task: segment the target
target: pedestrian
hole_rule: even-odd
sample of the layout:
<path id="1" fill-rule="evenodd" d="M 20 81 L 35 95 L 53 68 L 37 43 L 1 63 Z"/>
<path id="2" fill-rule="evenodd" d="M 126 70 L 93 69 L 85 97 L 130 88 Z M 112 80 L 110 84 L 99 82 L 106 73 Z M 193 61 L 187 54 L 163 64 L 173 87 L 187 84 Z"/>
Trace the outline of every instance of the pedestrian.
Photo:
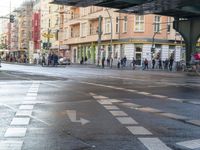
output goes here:
<path id="1" fill-rule="evenodd" d="M 158 62 L 159 64 L 159 69 L 162 69 L 162 62 L 160 57 Z"/>
<path id="2" fill-rule="evenodd" d="M 43 53 L 42 58 L 42 66 L 45 66 L 46 64 L 45 59 L 45 55 Z"/>
<path id="3" fill-rule="evenodd" d="M 135 70 L 136 61 L 134 57 L 133 56 L 132 62 L 132 66 L 133 68 L 131 69 Z"/>
<path id="4" fill-rule="evenodd" d="M 170 57 L 169 64 L 169 70 L 172 71 L 173 64 L 174 60 L 173 57 Z"/>
<path id="5" fill-rule="evenodd" d="M 102 62 L 102 68 L 104 68 L 105 58 L 103 55 Z"/>
<path id="6" fill-rule="evenodd" d="M 122 59 L 118 58 L 117 66 L 118 70 L 120 68 L 121 60 Z"/>
<path id="7" fill-rule="evenodd" d="M 156 68 L 155 67 L 155 64 L 156 62 L 154 58 L 153 57 L 152 64 L 152 69 Z"/>
<path id="8" fill-rule="evenodd" d="M 148 61 L 145 57 L 144 63 L 144 67 L 143 70 L 148 69 Z"/>
<path id="9" fill-rule="evenodd" d="M 111 66 L 110 65 L 110 59 L 111 58 L 107 57 L 107 67 Z"/>

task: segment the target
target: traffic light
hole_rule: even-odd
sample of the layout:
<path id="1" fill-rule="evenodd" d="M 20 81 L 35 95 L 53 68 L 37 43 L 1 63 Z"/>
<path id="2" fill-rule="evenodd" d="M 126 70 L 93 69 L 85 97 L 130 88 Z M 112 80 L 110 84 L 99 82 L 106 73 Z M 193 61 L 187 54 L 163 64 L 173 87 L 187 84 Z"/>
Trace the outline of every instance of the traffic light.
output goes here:
<path id="1" fill-rule="evenodd" d="M 14 23 L 15 18 L 14 15 L 10 15 L 10 23 Z"/>

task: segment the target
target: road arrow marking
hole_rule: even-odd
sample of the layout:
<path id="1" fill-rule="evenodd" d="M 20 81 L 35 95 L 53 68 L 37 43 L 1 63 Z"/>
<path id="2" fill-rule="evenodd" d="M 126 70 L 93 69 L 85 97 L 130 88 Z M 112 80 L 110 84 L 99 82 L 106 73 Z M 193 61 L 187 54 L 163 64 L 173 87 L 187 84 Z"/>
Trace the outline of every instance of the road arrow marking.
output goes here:
<path id="1" fill-rule="evenodd" d="M 68 116 L 70 117 L 68 118 L 72 121 L 70 122 L 78 123 L 82 123 L 80 124 L 84 125 L 90 122 L 90 121 L 83 118 L 80 118 L 80 120 L 77 120 L 76 115 L 77 117 L 76 112 L 75 110 L 68 110 L 66 111 Z"/>

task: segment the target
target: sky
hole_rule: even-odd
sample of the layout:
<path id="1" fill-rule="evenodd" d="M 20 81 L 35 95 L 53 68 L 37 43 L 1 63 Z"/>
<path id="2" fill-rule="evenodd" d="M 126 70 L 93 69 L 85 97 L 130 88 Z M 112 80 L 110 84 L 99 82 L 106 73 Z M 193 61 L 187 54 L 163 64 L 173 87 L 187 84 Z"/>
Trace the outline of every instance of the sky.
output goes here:
<path id="1" fill-rule="evenodd" d="M 22 3 L 24 1 L 26 0 L 23 0 L 0 0 L 0 16 L 4 16 L 10 13 L 10 1 L 11 1 L 11 10 L 15 10 L 14 9 L 19 7 Z"/>

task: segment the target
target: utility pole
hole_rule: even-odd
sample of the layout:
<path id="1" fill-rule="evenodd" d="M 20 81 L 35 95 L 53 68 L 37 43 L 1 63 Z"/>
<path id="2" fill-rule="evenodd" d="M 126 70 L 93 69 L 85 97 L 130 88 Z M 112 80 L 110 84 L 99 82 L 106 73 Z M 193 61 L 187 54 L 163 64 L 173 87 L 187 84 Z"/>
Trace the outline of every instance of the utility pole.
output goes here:
<path id="1" fill-rule="evenodd" d="M 113 36 L 112 38 L 113 34 L 113 31 L 112 18 L 108 9 L 107 7 L 106 10 L 109 16 L 111 26 L 111 30 L 110 41 L 110 45 L 109 54 L 111 52 L 112 54 L 112 42 Z"/>
<path id="2" fill-rule="evenodd" d="M 98 31 L 97 29 L 98 35 L 98 51 L 97 56 L 98 54 L 97 58 L 98 56 L 97 60 L 97 64 L 99 67 L 100 63 L 100 56 L 101 52 L 100 54 L 101 48 L 101 43 L 102 29 L 102 16 L 100 15 L 98 19 Z"/>

